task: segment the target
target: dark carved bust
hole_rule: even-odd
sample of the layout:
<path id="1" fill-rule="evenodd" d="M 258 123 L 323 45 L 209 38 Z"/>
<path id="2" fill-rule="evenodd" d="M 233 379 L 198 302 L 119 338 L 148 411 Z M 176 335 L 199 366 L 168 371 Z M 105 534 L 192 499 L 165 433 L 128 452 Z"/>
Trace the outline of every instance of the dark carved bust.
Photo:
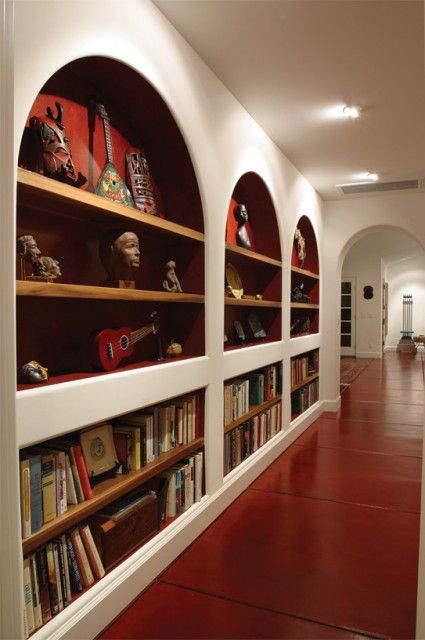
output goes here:
<path id="1" fill-rule="evenodd" d="M 234 209 L 234 216 L 238 224 L 238 228 L 236 232 L 236 236 L 237 244 L 242 247 L 247 249 L 251 249 L 251 244 L 246 227 L 246 223 L 248 220 L 248 214 L 245 205 L 241 204 L 237 204 Z"/>

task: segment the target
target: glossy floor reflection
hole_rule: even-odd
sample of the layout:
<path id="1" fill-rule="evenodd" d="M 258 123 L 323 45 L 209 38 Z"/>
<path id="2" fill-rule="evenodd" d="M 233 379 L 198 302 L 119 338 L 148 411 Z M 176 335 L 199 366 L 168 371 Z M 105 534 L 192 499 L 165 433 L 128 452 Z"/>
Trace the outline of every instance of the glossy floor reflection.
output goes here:
<path id="1" fill-rule="evenodd" d="M 168 569 L 100 637 L 105 639 L 146 638 L 414 638 L 415 622 L 423 411 L 423 391 L 422 370 L 418 358 L 389 352 L 382 361 L 372 361 L 343 394 L 341 412 L 321 417 L 236 500 Z"/>

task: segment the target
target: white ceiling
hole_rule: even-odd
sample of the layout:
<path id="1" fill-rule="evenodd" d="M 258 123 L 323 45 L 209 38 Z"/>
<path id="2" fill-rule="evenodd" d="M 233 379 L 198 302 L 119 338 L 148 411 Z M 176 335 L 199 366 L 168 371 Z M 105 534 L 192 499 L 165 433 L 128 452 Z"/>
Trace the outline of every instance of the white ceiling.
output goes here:
<path id="1" fill-rule="evenodd" d="M 157 6 L 321 195 L 325 200 L 343 197 L 334 185 L 357 181 L 360 173 L 369 171 L 378 173 L 382 182 L 424 178 L 425 168 L 424 0 L 156 0 Z M 351 121 L 330 118 L 330 109 L 345 103 L 361 106 L 361 118 Z"/>

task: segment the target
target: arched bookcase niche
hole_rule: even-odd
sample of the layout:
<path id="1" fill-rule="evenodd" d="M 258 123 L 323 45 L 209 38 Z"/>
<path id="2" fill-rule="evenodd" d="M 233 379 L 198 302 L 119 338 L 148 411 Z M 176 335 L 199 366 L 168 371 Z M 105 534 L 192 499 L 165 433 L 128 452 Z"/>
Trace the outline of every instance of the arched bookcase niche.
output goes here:
<path id="1" fill-rule="evenodd" d="M 318 333 L 319 325 L 319 298 L 320 280 L 318 255 L 316 237 L 312 224 L 307 216 L 303 215 L 298 221 L 294 235 L 291 259 L 291 311 L 290 334 L 291 338 L 303 335 Z"/>
<path id="2" fill-rule="evenodd" d="M 114 370 L 149 366 L 162 356 L 167 360 L 166 348 L 172 338 L 182 346 L 181 358 L 199 356 L 205 353 L 204 326 L 204 227 L 201 200 L 193 165 L 182 135 L 165 102 L 149 82 L 123 63 L 105 57 L 86 57 L 70 63 L 55 73 L 46 83 L 36 98 L 29 114 L 20 149 L 18 179 L 17 236 L 34 236 L 42 255 L 57 259 L 62 274 L 51 282 L 36 277 L 33 264 L 17 255 L 17 337 L 18 370 L 26 362 L 36 360 L 49 369 L 49 384 L 102 374 L 105 367 L 98 364 L 98 350 L 105 348 L 92 339 L 105 329 L 127 327 L 133 330 L 143 327 L 152 328 L 151 313 L 158 312 L 160 333 L 148 333 L 134 345 L 134 352 L 127 357 L 129 349 L 120 349 L 113 358 Z M 62 119 L 76 173 L 82 173 L 86 180 L 80 187 L 56 177 L 48 177 L 39 139 L 39 120 L 30 120 L 35 116 L 51 125 L 53 121 L 45 116 L 49 107 L 53 118 L 58 118 L 57 102 L 62 106 Z M 136 235 L 140 244 L 140 266 L 122 275 L 109 275 L 99 253 L 101 239 L 127 230 Z M 120 179 L 131 187 L 126 158 L 129 148 L 143 151 L 150 176 L 155 210 L 152 214 L 152 201 L 145 201 L 145 210 L 117 201 Z M 109 197 L 98 196 L 96 188 L 107 161 L 107 137 L 103 121 L 94 105 L 96 101 L 104 106 L 109 120 L 112 151 L 109 155 L 120 177 L 103 184 Z M 169 261 L 175 261 L 175 270 L 183 292 L 163 288 Z"/>
<path id="3" fill-rule="evenodd" d="M 279 229 L 271 196 L 263 180 L 255 172 L 248 172 L 241 177 L 235 187 L 229 205 L 226 229 L 225 271 L 226 275 L 225 292 L 225 308 L 224 349 L 229 350 L 263 342 L 281 340 L 281 296 L 282 270 Z M 236 220 L 240 214 L 239 205 L 244 205 L 249 219 L 245 222 Z"/>

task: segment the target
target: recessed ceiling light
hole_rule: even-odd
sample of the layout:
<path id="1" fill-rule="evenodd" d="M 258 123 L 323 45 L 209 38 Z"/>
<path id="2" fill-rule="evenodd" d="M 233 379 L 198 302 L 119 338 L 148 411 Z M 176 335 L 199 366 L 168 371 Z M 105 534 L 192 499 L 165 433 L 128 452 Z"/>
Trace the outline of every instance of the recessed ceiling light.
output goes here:
<path id="1" fill-rule="evenodd" d="M 377 181 L 379 179 L 379 175 L 375 173 L 371 172 L 367 172 L 360 175 L 360 177 L 361 180 L 373 181 Z"/>
<path id="2" fill-rule="evenodd" d="M 360 114 L 360 109 L 357 107 L 347 105 L 343 107 L 342 111 L 345 117 L 349 118 L 354 119 L 358 118 Z"/>

